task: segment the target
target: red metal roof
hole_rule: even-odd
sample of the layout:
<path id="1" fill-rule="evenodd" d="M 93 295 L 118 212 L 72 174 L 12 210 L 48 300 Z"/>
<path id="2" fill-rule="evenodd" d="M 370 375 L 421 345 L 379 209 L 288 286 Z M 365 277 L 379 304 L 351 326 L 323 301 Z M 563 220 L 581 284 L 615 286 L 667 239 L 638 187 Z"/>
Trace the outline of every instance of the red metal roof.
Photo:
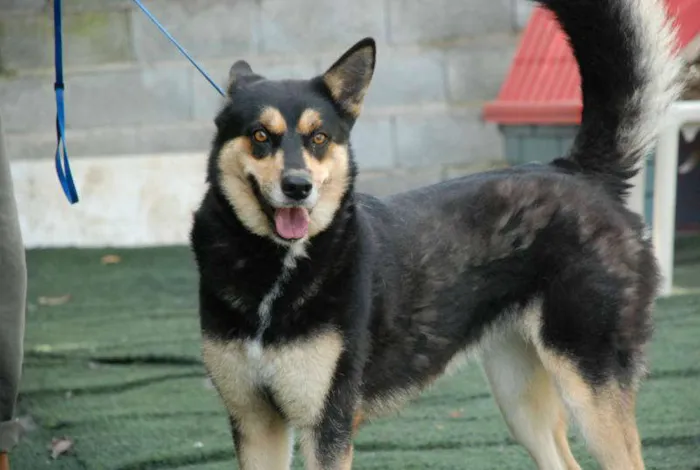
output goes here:
<path id="1" fill-rule="evenodd" d="M 579 124 L 582 107 L 581 102 L 580 79 L 577 65 L 565 36 L 552 14 L 541 7 L 536 7 L 523 33 L 514 59 L 496 100 L 489 103 L 484 107 L 484 118 L 489 121 L 505 124 Z M 679 47 L 683 48 L 700 33 L 700 0 L 665 0 L 670 13 L 677 23 Z"/>

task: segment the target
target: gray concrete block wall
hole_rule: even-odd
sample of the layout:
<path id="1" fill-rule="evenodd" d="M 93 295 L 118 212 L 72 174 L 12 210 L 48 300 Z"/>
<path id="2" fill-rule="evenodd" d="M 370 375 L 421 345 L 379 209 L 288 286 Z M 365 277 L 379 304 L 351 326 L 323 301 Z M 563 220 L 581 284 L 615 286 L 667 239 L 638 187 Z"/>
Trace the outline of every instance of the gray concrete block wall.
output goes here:
<path id="1" fill-rule="evenodd" d="M 387 34 L 384 2 L 376 0 L 354 0 L 340 3 L 336 0 L 261 0 L 260 22 L 260 53 L 299 53 L 306 55 L 332 50 L 338 46 L 351 44 L 365 36 L 373 36 L 379 38 L 385 38 Z"/>
<path id="2" fill-rule="evenodd" d="M 470 1 L 440 0 L 388 0 L 389 10 L 390 42 L 397 44 L 403 44 L 441 42 L 462 38 L 466 35 L 470 36 L 489 35 L 495 32 L 510 32 L 513 27 L 513 5 L 511 0 Z"/>
<path id="3" fill-rule="evenodd" d="M 242 58 L 248 60 L 256 71 L 272 78 L 303 78 L 322 73 L 345 49 L 364 36 L 374 36 L 379 45 L 377 71 L 352 143 L 364 176 L 361 185 L 377 192 L 412 187 L 498 164 L 505 158 L 504 145 L 496 126 L 481 121 L 481 106 L 495 97 L 509 67 L 518 38 L 529 11 L 526 0 L 493 0 L 488 2 L 465 0 L 356 0 L 350 3 L 328 0 L 144 0 L 145 5 L 222 86 L 232 61 Z M 129 154 L 206 150 L 213 131 L 213 118 L 222 101 L 218 94 L 132 2 L 125 0 L 72 0 L 64 8 L 68 143 L 71 156 Z M 0 0 L 0 112 L 4 116 L 11 159 L 52 158 L 54 145 L 53 50 L 52 10 L 45 0 Z"/>
<path id="4" fill-rule="evenodd" d="M 124 11 L 86 11 L 79 14 L 67 14 L 63 22 L 65 33 L 64 49 L 65 53 L 64 63 L 68 66 L 90 65 L 132 60 L 132 50 L 129 37 L 123 33 L 129 29 L 129 17 Z M 0 16 L 1 60 L 0 65 L 4 71 L 38 67 L 52 67 L 54 62 L 53 19 L 51 11 L 41 10 L 41 13 L 19 11 L 3 12 Z"/>
<path id="5" fill-rule="evenodd" d="M 446 63 L 446 73 L 448 96 L 451 101 L 463 103 L 481 102 L 491 100 L 497 95 L 503 80 L 509 69 L 514 56 L 515 50 L 511 36 L 504 35 L 499 37 L 490 37 L 486 40 L 475 43 L 453 48 L 448 53 L 448 59 Z"/>
<path id="6" fill-rule="evenodd" d="M 494 127 L 481 121 L 478 115 L 479 109 L 464 108 L 456 110 L 437 110 L 433 113 L 420 112 L 412 115 L 404 115 L 396 117 L 396 146 L 398 158 L 396 164 L 402 167 L 419 167 L 427 165 L 453 164 L 462 162 L 479 163 L 497 158 L 501 150 L 500 136 Z"/>
<path id="7" fill-rule="evenodd" d="M 260 30 L 256 26 L 257 3 L 249 0 L 224 1 L 211 1 L 151 0 L 142 3 L 157 17 L 159 21 L 194 57 L 205 58 L 226 56 L 234 52 L 240 54 L 248 54 L 257 50 Z M 171 60 L 178 60 L 182 57 L 177 49 L 164 37 L 160 31 L 140 9 L 132 8 L 129 13 L 132 27 L 131 36 L 135 56 L 138 61 L 148 63 Z"/>

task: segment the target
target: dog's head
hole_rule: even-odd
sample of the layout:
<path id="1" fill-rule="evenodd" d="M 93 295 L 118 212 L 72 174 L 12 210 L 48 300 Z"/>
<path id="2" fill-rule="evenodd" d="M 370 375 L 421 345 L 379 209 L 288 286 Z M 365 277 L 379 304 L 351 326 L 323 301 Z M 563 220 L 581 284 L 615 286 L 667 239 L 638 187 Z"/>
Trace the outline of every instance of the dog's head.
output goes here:
<path id="1" fill-rule="evenodd" d="M 227 198 L 240 221 L 252 232 L 283 243 L 312 237 L 321 232 L 330 224 L 352 183 L 355 168 L 349 145 L 350 132 L 358 116 L 374 70 L 376 49 L 375 42 L 369 37 L 354 45 L 321 75 L 307 80 L 268 80 L 254 72 L 246 62 L 238 61 L 231 67 L 226 103 L 216 118 L 217 131 L 210 162 L 209 179 Z"/>

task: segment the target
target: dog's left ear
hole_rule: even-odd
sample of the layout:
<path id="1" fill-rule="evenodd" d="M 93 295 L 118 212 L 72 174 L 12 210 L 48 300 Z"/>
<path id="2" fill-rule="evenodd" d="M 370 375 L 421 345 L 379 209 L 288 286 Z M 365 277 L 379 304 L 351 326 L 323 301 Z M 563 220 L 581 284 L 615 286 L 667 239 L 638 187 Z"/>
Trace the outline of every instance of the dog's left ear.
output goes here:
<path id="1" fill-rule="evenodd" d="M 359 116 L 364 98 L 372 78 L 376 59 L 376 45 L 374 39 L 368 37 L 358 42 L 343 54 L 322 76 L 323 81 L 335 102 L 344 110 L 355 118 Z"/>
<path id="2" fill-rule="evenodd" d="M 230 67 L 227 88 L 227 95 L 230 97 L 237 88 L 246 84 L 254 82 L 263 79 L 263 77 L 255 73 L 247 62 L 243 60 L 239 60 Z"/>

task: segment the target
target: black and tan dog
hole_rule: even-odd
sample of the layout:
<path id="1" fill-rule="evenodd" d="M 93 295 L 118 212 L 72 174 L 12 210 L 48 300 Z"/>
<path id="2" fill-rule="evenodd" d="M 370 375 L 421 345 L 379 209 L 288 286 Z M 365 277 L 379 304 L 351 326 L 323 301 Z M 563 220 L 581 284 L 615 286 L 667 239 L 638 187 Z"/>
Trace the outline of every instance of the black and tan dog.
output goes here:
<path id="1" fill-rule="evenodd" d="M 582 429 L 590 449 L 604 469 L 627 470 L 644 468 L 635 418 L 635 394 L 644 370 L 644 348 L 651 335 L 651 312 L 658 278 L 654 255 L 640 218 L 626 209 L 624 199 L 638 160 L 652 148 L 664 111 L 678 94 L 672 32 L 659 0 L 543 0 L 556 15 L 570 38 L 582 74 L 584 110 L 581 128 L 570 154 L 549 164 L 520 167 L 456 179 L 381 200 L 354 191 L 356 169 L 349 141 L 375 66 L 375 43 L 369 38 L 354 45 L 322 75 L 309 80 L 268 81 L 240 60 L 232 68 L 227 102 L 218 115 L 208 171 L 209 188 L 194 218 L 191 240 L 199 270 L 203 359 L 229 414 L 237 457 L 242 469 L 288 469 L 293 445 L 292 430 L 297 430 L 309 469 L 348 469 L 352 462 L 352 436 L 360 421 L 397 408 L 439 377 L 456 357 L 477 351 L 494 395 L 513 436 L 526 448 L 540 469 L 578 469 L 566 439 L 567 408 Z"/>

